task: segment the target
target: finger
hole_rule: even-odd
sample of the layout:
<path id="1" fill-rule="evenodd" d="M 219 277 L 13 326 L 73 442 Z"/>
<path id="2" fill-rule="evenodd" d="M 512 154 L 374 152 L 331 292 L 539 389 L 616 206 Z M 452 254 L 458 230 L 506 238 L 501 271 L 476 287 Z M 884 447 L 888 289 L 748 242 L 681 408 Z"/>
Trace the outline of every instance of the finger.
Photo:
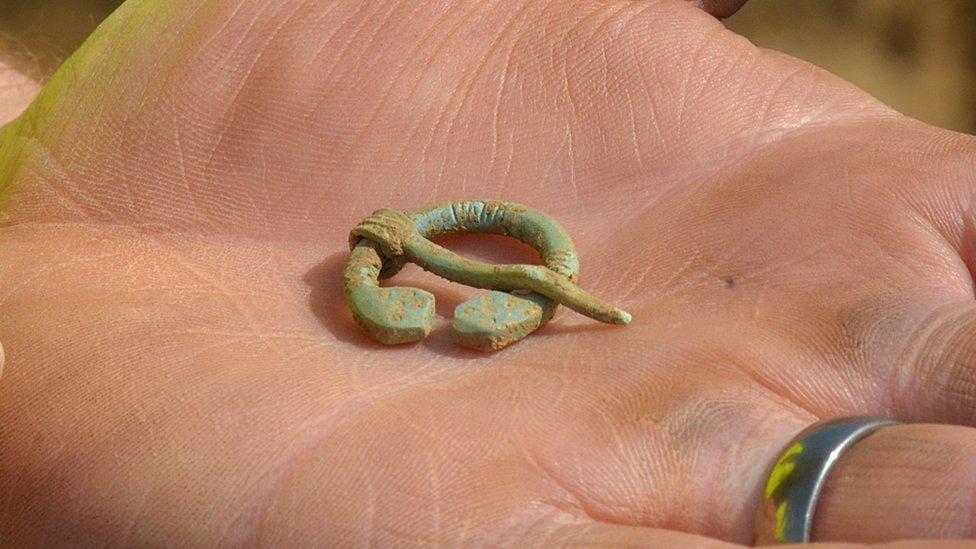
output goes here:
<path id="1" fill-rule="evenodd" d="M 7 124 L 23 112 L 39 91 L 41 86 L 38 80 L 36 71 L 32 70 L 32 63 L 28 56 L 14 54 L 0 38 L 0 126 Z"/>
<path id="2" fill-rule="evenodd" d="M 972 426 L 976 425 L 976 306 L 970 297 L 964 297 L 959 301 L 952 302 L 943 306 L 916 329 L 916 337 L 906 345 L 905 368 L 895 368 L 896 373 L 893 379 L 897 417 L 913 422 L 947 423 Z"/>
<path id="3" fill-rule="evenodd" d="M 958 274 L 961 284 L 953 283 L 945 274 L 926 267 L 930 282 L 947 287 L 951 291 L 915 327 L 911 336 L 904 339 L 900 355 L 893 356 L 891 385 L 897 417 L 914 422 L 949 423 L 976 426 L 976 306 L 973 280 L 976 268 L 976 180 L 972 176 L 976 167 L 976 139 L 970 136 L 939 131 L 919 125 L 907 126 L 902 134 L 889 142 L 886 164 L 911 175 L 902 179 L 904 183 L 893 183 L 889 192 L 901 199 L 930 224 L 930 233 L 940 240 L 945 264 Z"/>
<path id="4" fill-rule="evenodd" d="M 734 14 L 745 4 L 747 0 L 693 0 L 700 8 L 718 18 L 725 18 Z"/>
<path id="5" fill-rule="evenodd" d="M 967 427 L 917 424 L 886 427 L 861 440 L 844 453 L 829 475 L 815 512 L 812 539 L 818 541 L 884 542 L 900 539 L 976 538 L 973 512 L 976 496 L 976 430 Z"/>

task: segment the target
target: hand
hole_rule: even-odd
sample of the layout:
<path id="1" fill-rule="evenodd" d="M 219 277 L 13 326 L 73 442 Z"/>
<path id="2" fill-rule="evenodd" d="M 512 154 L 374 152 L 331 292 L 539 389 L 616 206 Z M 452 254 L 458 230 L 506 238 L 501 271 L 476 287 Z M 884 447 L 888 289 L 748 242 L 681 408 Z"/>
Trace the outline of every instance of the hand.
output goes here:
<path id="1" fill-rule="evenodd" d="M 391 2 L 126 2 L 67 63 L 26 113 L 0 139 L 0 183 L 9 217 L 0 231 L 0 338 L 8 354 L 0 395 L 0 538 L 13 545 L 62 544 L 176 545 L 529 544 L 581 543 L 706 546 L 751 542 L 753 512 L 768 467 L 793 434 L 819 418 L 868 412 L 924 424 L 887 428 L 856 445 L 833 472 L 816 516 L 815 539 L 860 541 L 975 536 L 971 513 L 976 474 L 976 305 L 972 280 L 976 140 L 906 119 L 832 75 L 783 55 L 757 49 L 692 4 L 681 1 L 528 0 Z M 338 290 L 348 231 L 372 211 L 475 197 L 499 198 L 531 205 L 561 221 L 577 242 L 584 288 L 635 314 L 630 327 L 606 327 L 563 309 L 547 327 L 500 354 L 481 354 L 457 348 L 443 324 L 421 345 L 389 348 L 370 342 L 355 325 Z M 442 317 L 474 292 L 411 268 L 394 280 L 433 291 Z M 450 244 L 462 253 L 523 262 L 524 249 L 472 238 Z"/>

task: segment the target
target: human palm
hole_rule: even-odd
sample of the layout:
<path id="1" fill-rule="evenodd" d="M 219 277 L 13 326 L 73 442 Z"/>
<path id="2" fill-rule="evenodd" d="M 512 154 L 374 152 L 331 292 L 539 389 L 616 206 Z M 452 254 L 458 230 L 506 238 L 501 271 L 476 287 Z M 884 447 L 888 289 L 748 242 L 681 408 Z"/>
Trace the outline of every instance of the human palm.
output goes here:
<path id="1" fill-rule="evenodd" d="M 229 544 L 721 543 L 751 541 L 752 516 L 767 468 L 793 433 L 819 418 L 862 412 L 959 427 L 919 425 L 885 429 L 856 446 L 833 473 L 818 514 L 815 538 L 861 540 L 972 535 L 976 407 L 976 308 L 971 281 L 976 141 L 902 118 L 845 82 L 794 59 L 756 48 L 689 3 L 678 1 L 463 0 L 415 2 L 131 2 L 126 3 L 66 65 L 0 141 L 0 186 L 13 196 L 0 236 L 0 338 L 8 354 L 0 392 L 0 538 L 18 543 Z M 441 320 L 430 338 L 414 346 L 382 347 L 363 336 L 343 303 L 340 281 L 349 230 L 371 211 L 468 198 L 497 198 L 532 205 L 560 220 L 577 242 L 583 287 L 634 314 L 629 327 L 606 327 L 564 309 L 539 332 L 495 355 L 456 347 L 444 319 L 474 291 L 408 267 L 394 281 L 434 292 Z M 447 244 L 462 253 L 496 261 L 529 261 L 530 254 L 502 239 L 458 238 Z"/>

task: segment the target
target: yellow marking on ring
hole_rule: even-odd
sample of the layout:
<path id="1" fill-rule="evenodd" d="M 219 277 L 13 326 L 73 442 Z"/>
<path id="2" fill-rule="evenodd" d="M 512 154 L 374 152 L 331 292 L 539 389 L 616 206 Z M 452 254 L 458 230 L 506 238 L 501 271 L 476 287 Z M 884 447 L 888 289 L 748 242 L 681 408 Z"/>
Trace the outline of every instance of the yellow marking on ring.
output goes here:
<path id="1" fill-rule="evenodd" d="M 788 505 L 786 501 L 782 501 L 776 508 L 775 521 L 775 539 L 781 541 L 785 540 L 786 519 L 787 509 Z"/>
<path id="2" fill-rule="evenodd" d="M 796 459 L 804 450 L 804 446 L 802 442 L 797 442 L 790 446 L 777 461 L 773 467 L 766 484 L 764 494 L 767 499 L 771 497 L 790 477 L 791 473 L 796 469 Z"/>

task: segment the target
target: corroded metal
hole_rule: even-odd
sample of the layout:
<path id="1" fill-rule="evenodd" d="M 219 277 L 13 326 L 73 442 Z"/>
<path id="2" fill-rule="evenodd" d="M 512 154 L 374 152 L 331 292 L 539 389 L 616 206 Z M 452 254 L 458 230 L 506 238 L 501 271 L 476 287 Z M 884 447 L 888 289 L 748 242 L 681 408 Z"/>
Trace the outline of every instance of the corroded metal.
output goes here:
<path id="1" fill-rule="evenodd" d="M 467 285 L 495 291 L 470 299 L 456 308 L 453 329 L 460 344 L 483 350 L 498 350 L 521 339 L 549 320 L 560 303 L 582 314 L 606 323 L 627 324 L 631 319 L 629 314 L 594 297 L 576 286 L 579 264 L 572 241 L 563 228 L 549 216 L 521 205 L 497 201 L 477 200 L 456 202 L 418 209 L 405 213 L 389 209 L 377 210 L 350 233 L 351 254 L 343 274 L 344 294 L 357 322 L 376 340 L 388 344 L 415 342 L 427 336 L 433 323 L 434 297 L 425 291 L 409 288 L 380 288 L 378 279 L 393 276 L 408 261 L 444 278 Z M 464 258 L 432 242 L 428 238 L 459 232 L 494 233 L 513 237 L 539 250 L 544 265 L 493 265 Z"/>

